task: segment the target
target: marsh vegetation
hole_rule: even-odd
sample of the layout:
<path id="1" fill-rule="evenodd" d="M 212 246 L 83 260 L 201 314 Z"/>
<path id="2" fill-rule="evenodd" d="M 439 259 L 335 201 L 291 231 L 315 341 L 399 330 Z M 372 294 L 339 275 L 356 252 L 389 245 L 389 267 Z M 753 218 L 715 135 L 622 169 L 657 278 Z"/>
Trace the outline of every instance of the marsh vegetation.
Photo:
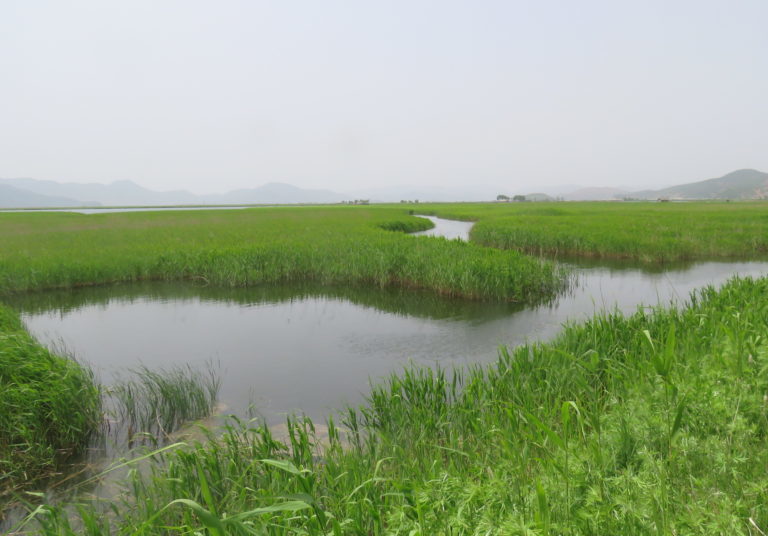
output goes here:
<path id="1" fill-rule="evenodd" d="M 639 261 L 649 265 L 681 261 L 727 259 L 751 259 L 768 256 L 768 222 L 765 202 L 691 202 L 669 203 L 591 202 L 587 203 L 523 203 L 424 205 L 419 209 L 447 218 L 477 221 L 471 232 L 472 242 L 496 248 L 509 249 L 543 256 L 570 259 L 575 258 L 620 259 Z"/>
<path id="2" fill-rule="evenodd" d="M 409 237 L 403 232 L 429 229 L 433 224 L 425 219 L 407 215 L 402 209 L 371 207 L 296 207 L 213 211 L 118 213 L 89 215 L 65 213 L 25 214 L 0 214 L 0 294 L 143 280 L 192 280 L 214 285 L 240 287 L 266 283 L 311 281 L 325 285 L 338 285 L 423 288 L 446 295 L 489 300 L 528 301 L 554 296 L 564 286 L 565 273 L 551 262 L 535 259 L 514 251 L 501 251 L 464 242 Z"/>
<path id="3" fill-rule="evenodd" d="M 584 323 L 568 323 L 554 339 L 500 349 L 496 362 L 453 368 L 413 365 L 373 384 L 363 403 L 342 408 L 321 425 L 306 417 L 288 417 L 286 437 L 277 437 L 266 424 L 235 419 L 203 441 L 189 441 L 161 449 L 141 471 L 130 471 L 121 495 L 105 500 L 31 506 L 29 516 L 17 528 L 45 534 L 672 534 L 758 534 L 768 527 L 767 431 L 768 279 L 746 277 L 694 291 L 687 301 L 628 312 L 600 312 Z M 30 219 L 0 220 L 24 232 L 0 238 L 23 253 L 0 258 L 4 293 L 148 279 L 183 279 L 235 287 L 305 279 L 317 284 L 412 288 L 478 300 L 534 302 L 562 290 L 567 268 L 517 252 L 440 239 L 407 237 L 398 232 L 428 226 L 390 207 L 346 207 L 331 209 L 281 209 L 220 214 L 114 215 L 78 220 L 57 213 L 56 231 Z M 477 220 L 471 240 L 505 248 L 568 257 L 631 258 L 647 264 L 675 259 L 758 258 L 765 252 L 764 205 L 745 203 L 742 215 L 723 204 L 626 205 L 635 225 L 618 226 L 623 217 L 612 204 L 545 204 L 536 207 L 459 205 L 419 207 L 441 215 Z M 209 412 L 215 393 L 206 377 L 198 377 L 202 398 L 190 415 Z M 41 352 L 9 309 L 2 332 L 24 338 Z M 162 411 L 136 410 L 135 415 L 153 415 L 140 428 L 162 421 Z M 136 379 L 159 385 L 147 368 Z"/>

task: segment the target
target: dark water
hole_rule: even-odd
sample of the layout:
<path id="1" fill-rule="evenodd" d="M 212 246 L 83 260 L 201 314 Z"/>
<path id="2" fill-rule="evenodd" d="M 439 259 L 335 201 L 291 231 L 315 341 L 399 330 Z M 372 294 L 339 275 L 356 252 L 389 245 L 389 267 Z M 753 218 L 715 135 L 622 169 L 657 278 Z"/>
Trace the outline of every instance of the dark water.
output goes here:
<path id="1" fill-rule="evenodd" d="M 153 367 L 184 363 L 203 365 L 209 360 L 219 363 L 222 376 L 221 400 L 231 411 L 241 414 L 252 404 L 270 421 L 280 421 L 285 413 L 299 411 L 318 418 L 346 403 L 359 403 L 370 378 L 378 378 L 413 362 L 447 366 L 494 359 L 498 344 L 513 344 L 516 338 L 503 327 L 519 308 L 505 304 L 493 305 L 437 298 L 432 294 L 409 291 L 356 289 L 352 290 L 292 286 L 237 289 L 202 288 L 186 284 L 146 284 L 85 289 L 28 296 L 12 304 L 19 309 L 30 331 L 42 342 L 62 350 L 91 365 L 103 383 L 109 384 L 116 372 L 140 363 Z"/>
<path id="2" fill-rule="evenodd" d="M 219 364 L 222 378 L 221 400 L 231 412 L 243 415 L 251 405 L 270 422 L 280 421 L 286 413 L 301 412 L 318 419 L 347 403 L 361 403 L 370 382 L 413 363 L 445 366 L 494 361 L 499 345 L 515 346 L 530 340 L 545 340 L 557 334 L 564 322 L 585 320 L 599 310 L 635 311 L 638 306 L 684 301 L 693 289 L 722 283 L 735 274 L 756 276 L 768 273 L 768 262 L 722 263 L 711 262 L 652 273 L 638 268 L 576 267 L 578 277 L 569 291 L 549 304 L 528 307 L 457 300 L 409 290 L 350 289 L 291 286 L 224 289 L 173 283 L 159 283 L 82 289 L 28 295 L 14 301 L 31 333 L 43 342 L 92 365 L 102 382 L 108 385 L 117 371 L 142 363 L 152 368 L 183 363 L 203 366 L 211 360 Z"/>

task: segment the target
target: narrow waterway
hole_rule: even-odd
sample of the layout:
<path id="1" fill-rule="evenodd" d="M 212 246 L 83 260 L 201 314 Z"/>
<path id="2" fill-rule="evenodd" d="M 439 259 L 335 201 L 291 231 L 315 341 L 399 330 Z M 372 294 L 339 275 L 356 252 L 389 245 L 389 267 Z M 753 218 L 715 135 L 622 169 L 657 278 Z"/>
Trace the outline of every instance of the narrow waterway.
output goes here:
<path id="1" fill-rule="evenodd" d="M 457 239 L 469 241 L 469 233 L 475 222 L 448 220 L 430 216 L 421 215 L 419 217 L 427 219 L 433 222 L 434 227 L 425 231 L 411 233 L 415 236 L 432 236 L 443 237 L 449 239 Z"/>

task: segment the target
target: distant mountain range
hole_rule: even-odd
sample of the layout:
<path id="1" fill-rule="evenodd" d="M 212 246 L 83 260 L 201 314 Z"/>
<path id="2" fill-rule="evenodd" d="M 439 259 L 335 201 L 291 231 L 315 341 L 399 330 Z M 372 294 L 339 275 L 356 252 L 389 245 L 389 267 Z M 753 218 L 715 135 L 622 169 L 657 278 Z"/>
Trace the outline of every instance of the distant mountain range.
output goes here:
<path id="1" fill-rule="evenodd" d="M 53 181 L 22 178 L 18 179 L 0 179 L 0 207 L 7 208 L 38 207 L 159 206 L 170 205 L 281 204 L 308 203 L 335 203 L 350 199 L 348 195 L 325 190 L 302 189 L 288 184 L 270 183 L 251 189 L 241 189 L 222 194 L 198 195 L 182 190 L 157 192 L 140 186 L 130 181 L 118 181 L 108 184 L 60 183 Z"/>
<path id="2" fill-rule="evenodd" d="M 639 199 L 655 199 L 659 198 L 678 199 L 768 199 L 768 173 L 750 169 L 742 169 L 730 173 L 722 177 L 680 185 L 658 190 L 646 190 L 627 194 L 627 197 Z"/>
<path id="3" fill-rule="evenodd" d="M 157 192 L 140 186 L 130 181 L 119 181 L 108 184 L 63 183 L 25 178 L 0 179 L 0 208 L 130 206 L 257 204 L 336 203 L 357 198 L 391 202 L 403 200 L 438 201 L 478 201 L 495 199 L 497 195 L 488 186 L 467 190 L 442 188 L 416 189 L 408 186 L 362 190 L 348 194 L 319 189 L 305 189 L 282 183 L 268 183 L 258 187 L 231 191 L 223 194 L 198 195 L 182 190 Z M 631 199 L 768 199 L 768 173 L 750 169 L 743 169 L 728 174 L 723 177 L 656 190 L 647 190 L 632 192 L 614 188 L 580 188 L 557 197 L 568 201 Z M 555 199 L 546 194 L 529 194 L 531 200 L 547 201 Z"/>
<path id="4" fill-rule="evenodd" d="M 662 199 L 677 200 L 698 200 L 721 199 L 743 200 L 752 199 L 768 199 L 768 173 L 750 169 L 742 169 L 730 173 L 722 177 L 655 190 L 633 191 L 609 187 L 578 188 L 567 193 L 563 193 L 555 197 L 567 201 L 594 201 L 627 199 L 650 200 Z M 553 200 L 544 194 L 529 194 L 525 198 L 536 201 Z"/>
<path id="5" fill-rule="evenodd" d="M 239 189 L 223 194 L 200 196 L 206 204 L 285 204 L 308 203 L 336 203 L 350 199 L 349 195 L 322 189 L 304 189 L 284 183 L 268 183 L 259 187 L 250 189 Z"/>
<path id="6" fill-rule="evenodd" d="M 610 187 L 592 187 L 588 188 L 581 188 L 573 191 L 562 196 L 565 201 L 588 201 L 592 200 L 597 201 L 608 200 L 612 200 L 623 197 L 630 193 L 626 190 Z"/>
<path id="7" fill-rule="evenodd" d="M 411 201 L 415 200 L 432 202 L 483 201 L 494 200 L 499 193 L 496 186 L 472 184 L 472 186 L 463 188 L 449 187 L 421 187 L 410 185 L 403 185 L 355 190 L 350 194 L 357 198 L 369 199 L 374 202 L 397 202 L 402 200 Z"/>
<path id="8" fill-rule="evenodd" d="M 6 184 L 0 183 L 0 207 L 5 208 L 34 207 L 49 207 L 80 206 L 85 204 L 75 199 L 61 196 L 47 195 L 35 193 Z"/>
<path id="9" fill-rule="evenodd" d="M 295 204 L 300 203 L 313 204 L 337 203 L 359 199 L 367 199 L 374 202 L 422 201 L 481 201 L 495 199 L 494 187 L 476 185 L 472 188 L 460 189 L 444 187 L 416 188 L 407 185 L 382 188 L 370 188 L 344 193 L 321 189 L 305 189 L 282 183 L 269 183 L 254 188 L 234 190 L 223 194 L 198 195 L 182 190 L 157 192 L 140 186 L 130 181 L 117 181 L 109 184 L 91 183 L 64 183 L 26 178 L 0 179 L 0 208 L 59 207 L 141 206 L 191 205 Z"/>

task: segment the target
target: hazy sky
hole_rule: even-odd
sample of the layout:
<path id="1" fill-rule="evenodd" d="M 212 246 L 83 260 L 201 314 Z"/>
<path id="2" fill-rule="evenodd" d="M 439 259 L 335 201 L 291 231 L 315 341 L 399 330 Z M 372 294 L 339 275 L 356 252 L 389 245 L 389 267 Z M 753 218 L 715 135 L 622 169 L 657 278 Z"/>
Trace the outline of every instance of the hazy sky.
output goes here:
<path id="1" fill-rule="evenodd" d="M 96 183 L 128 178 L 153 189 L 185 188 L 201 194 L 280 181 L 303 187 L 345 190 L 396 185 L 466 187 L 486 183 L 507 192 L 536 191 L 563 184 L 652 187 L 711 178 L 745 166 L 768 171 L 768 1 L 584 0 L 544 1 L 351 1 L 317 0 L 225 1 L 62 1 L 1 0 L 0 5 L 0 177 L 28 177 Z"/>

